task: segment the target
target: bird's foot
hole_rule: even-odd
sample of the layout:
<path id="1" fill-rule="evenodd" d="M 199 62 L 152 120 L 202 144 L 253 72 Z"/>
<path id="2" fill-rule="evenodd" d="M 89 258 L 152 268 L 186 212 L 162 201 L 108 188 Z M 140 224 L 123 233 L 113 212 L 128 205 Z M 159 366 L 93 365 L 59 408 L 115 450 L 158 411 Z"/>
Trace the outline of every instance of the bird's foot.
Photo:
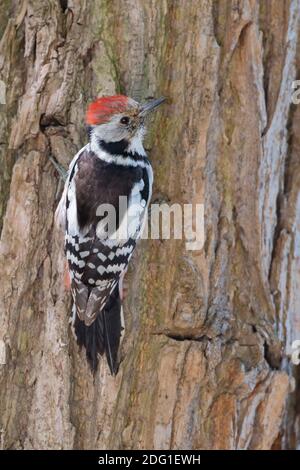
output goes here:
<path id="1" fill-rule="evenodd" d="M 58 172 L 61 179 L 65 182 L 67 178 L 67 174 L 68 174 L 67 170 L 59 163 L 57 161 L 54 157 L 50 156 L 49 155 L 49 159 L 52 163 Z"/>

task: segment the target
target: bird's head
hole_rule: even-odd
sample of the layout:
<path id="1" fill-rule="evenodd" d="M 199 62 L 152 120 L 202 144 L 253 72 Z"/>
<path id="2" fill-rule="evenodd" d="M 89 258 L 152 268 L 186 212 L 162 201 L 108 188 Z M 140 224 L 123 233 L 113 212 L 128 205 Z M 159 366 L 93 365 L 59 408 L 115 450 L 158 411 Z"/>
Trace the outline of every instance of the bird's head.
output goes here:
<path id="1" fill-rule="evenodd" d="M 142 142 L 145 126 L 145 118 L 165 100 L 165 98 L 153 99 L 144 104 L 140 104 L 134 100 L 123 95 L 116 95 L 114 96 L 106 96 L 99 98 L 90 104 L 87 110 L 86 119 L 87 124 L 91 131 L 91 134 L 96 136 L 96 138 L 107 143 L 125 141 L 130 145 L 134 140 L 138 145 L 138 141 Z"/>

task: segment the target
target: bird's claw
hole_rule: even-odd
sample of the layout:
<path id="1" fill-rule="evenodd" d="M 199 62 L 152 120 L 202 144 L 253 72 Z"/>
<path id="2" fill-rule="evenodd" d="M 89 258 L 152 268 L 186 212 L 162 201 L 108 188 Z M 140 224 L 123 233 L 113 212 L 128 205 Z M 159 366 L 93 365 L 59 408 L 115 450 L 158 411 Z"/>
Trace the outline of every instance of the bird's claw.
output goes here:
<path id="1" fill-rule="evenodd" d="M 58 163 L 56 159 L 51 156 L 49 156 L 49 159 L 52 163 L 58 172 L 60 177 L 64 182 L 66 181 L 68 172 L 67 171 L 60 163 Z"/>

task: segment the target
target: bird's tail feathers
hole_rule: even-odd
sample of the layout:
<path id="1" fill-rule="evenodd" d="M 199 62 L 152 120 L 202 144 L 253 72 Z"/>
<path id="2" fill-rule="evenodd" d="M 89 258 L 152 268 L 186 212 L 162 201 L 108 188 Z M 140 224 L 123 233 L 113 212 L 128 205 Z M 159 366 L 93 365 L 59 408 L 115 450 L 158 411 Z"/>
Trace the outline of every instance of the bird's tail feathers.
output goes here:
<path id="1" fill-rule="evenodd" d="M 112 375 L 116 375 L 118 371 L 118 352 L 122 328 L 121 317 L 121 304 L 118 285 L 117 285 L 110 297 L 109 301 L 105 307 L 97 316 L 94 322 L 89 326 L 85 325 L 84 321 L 80 320 L 76 314 L 74 325 L 74 329 L 77 340 L 80 347 L 84 346 L 86 350 L 86 357 L 93 373 L 97 370 L 99 360 L 99 356 L 105 353 L 110 370 Z"/>

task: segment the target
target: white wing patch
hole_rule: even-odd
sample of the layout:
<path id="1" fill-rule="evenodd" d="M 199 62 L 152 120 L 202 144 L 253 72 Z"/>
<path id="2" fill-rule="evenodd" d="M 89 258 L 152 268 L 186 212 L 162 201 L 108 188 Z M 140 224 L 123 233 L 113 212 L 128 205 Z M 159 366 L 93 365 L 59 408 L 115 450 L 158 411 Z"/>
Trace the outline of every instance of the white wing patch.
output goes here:
<path id="1" fill-rule="evenodd" d="M 141 226 L 144 222 L 144 213 L 150 198 L 150 196 L 146 202 L 142 197 L 142 192 L 145 185 L 143 178 L 132 187 L 132 189 L 129 198 L 127 210 L 117 230 L 110 235 L 105 237 L 102 230 L 101 221 L 98 225 L 96 234 L 97 233 L 103 244 L 112 248 L 118 246 L 123 246 L 130 238 L 137 239 L 140 232 Z M 117 253 L 112 253 L 108 256 L 111 260 Z M 125 252 L 122 254 L 126 254 L 126 250 Z"/>
<path id="2" fill-rule="evenodd" d="M 145 229 L 146 224 L 148 217 L 148 208 L 152 195 L 153 175 L 152 165 L 148 165 L 147 170 L 148 182 L 149 192 L 148 199 L 146 202 L 146 206 L 143 214 L 139 233 L 137 237 L 138 238 L 142 235 Z"/>
<path id="3" fill-rule="evenodd" d="M 68 231 L 70 235 L 76 235 L 80 232 L 78 224 L 77 210 L 76 189 L 75 180 L 75 176 L 78 170 L 78 165 L 75 169 L 73 178 L 69 184 L 67 192 L 67 197 L 69 204 L 67 211 L 68 227 Z"/>

